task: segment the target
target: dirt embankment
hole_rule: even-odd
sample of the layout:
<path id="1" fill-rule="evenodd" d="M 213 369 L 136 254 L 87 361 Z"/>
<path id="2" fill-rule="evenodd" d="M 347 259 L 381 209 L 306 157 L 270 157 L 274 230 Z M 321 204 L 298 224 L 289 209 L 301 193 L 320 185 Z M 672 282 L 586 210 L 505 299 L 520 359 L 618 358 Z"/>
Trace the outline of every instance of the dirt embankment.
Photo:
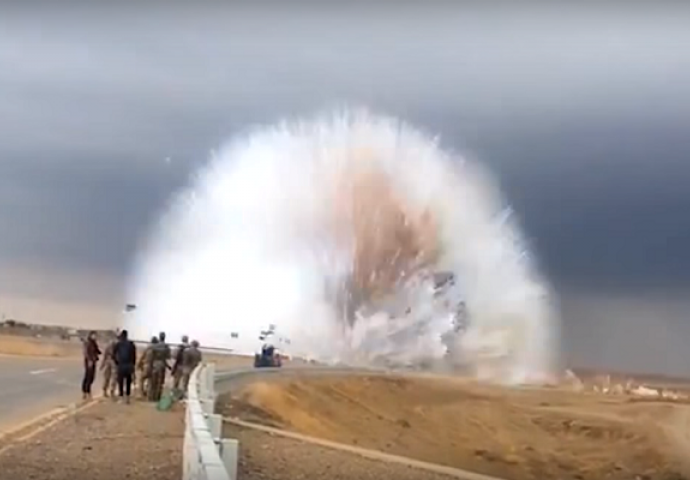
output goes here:
<path id="1" fill-rule="evenodd" d="M 250 385 L 232 397 L 221 399 L 224 414 L 330 440 L 515 480 L 554 478 L 579 480 L 684 479 L 681 463 L 683 456 L 667 428 L 684 406 L 670 403 L 636 402 L 625 396 L 603 396 L 552 389 L 506 389 L 481 385 L 459 379 L 370 377 L 302 378 Z"/>

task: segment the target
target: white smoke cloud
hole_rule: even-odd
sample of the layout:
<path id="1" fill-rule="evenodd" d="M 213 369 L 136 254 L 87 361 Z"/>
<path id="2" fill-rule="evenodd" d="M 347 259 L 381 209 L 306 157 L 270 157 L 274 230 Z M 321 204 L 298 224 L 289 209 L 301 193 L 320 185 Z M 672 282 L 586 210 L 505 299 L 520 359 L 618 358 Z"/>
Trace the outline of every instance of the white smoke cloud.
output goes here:
<path id="1" fill-rule="evenodd" d="M 382 361 L 411 365 L 444 362 L 467 364 L 483 377 L 512 381 L 525 381 L 548 374 L 554 368 L 557 325 L 550 292 L 536 270 L 508 208 L 490 174 L 477 164 L 441 150 L 432 138 L 399 121 L 357 109 L 257 130 L 225 146 L 175 203 L 159 225 L 148 247 L 142 252 L 132 284 L 132 298 L 139 307 L 130 318 L 128 328 L 142 339 L 163 329 L 174 337 L 187 333 L 207 345 L 226 346 L 249 353 L 259 348 L 259 333 L 270 325 L 276 325 L 275 341 L 288 353 L 353 364 L 369 364 Z M 431 279 L 436 272 L 453 272 L 454 286 L 435 293 Z M 462 330 L 453 327 L 460 302 L 466 307 L 468 322 Z"/>

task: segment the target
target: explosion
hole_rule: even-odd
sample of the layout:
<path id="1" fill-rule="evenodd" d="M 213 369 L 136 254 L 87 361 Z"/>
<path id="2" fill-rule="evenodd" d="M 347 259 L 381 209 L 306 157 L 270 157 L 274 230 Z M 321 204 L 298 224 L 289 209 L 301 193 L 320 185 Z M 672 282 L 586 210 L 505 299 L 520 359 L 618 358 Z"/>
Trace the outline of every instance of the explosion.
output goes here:
<path id="1" fill-rule="evenodd" d="M 250 353 L 258 347 L 260 333 L 270 327 L 278 347 L 288 354 L 347 364 L 469 369 L 482 378 L 511 382 L 540 381 L 554 370 L 557 324 L 549 288 L 537 271 L 514 218 L 491 175 L 478 164 L 442 150 L 433 138 L 395 119 L 357 109 L 255 130 L 228 144 L 176 200 L 139 257 L 130 295 L 139 308 L 128 318 L 128 328 L 142 339 L 163 329 L 173 336 L 188 334 L 206 344 Z"/>

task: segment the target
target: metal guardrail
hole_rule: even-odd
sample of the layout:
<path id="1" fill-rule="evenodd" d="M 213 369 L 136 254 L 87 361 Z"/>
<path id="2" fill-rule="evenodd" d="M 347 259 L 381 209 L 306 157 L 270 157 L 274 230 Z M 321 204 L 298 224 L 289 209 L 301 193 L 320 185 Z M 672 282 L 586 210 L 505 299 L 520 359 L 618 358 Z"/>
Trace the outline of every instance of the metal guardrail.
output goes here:
<path id="1" fill-rule="evenodd" d="M 216 397 L 215 387 L 216 373 L 214 364 L 202 364 L 192 373 L 188 387 L 187 396 L 183 458 L 183 480 L 237 480 L 238 446 L 238 440 L 222 438 L 222 417 L 214 412 Z"/>

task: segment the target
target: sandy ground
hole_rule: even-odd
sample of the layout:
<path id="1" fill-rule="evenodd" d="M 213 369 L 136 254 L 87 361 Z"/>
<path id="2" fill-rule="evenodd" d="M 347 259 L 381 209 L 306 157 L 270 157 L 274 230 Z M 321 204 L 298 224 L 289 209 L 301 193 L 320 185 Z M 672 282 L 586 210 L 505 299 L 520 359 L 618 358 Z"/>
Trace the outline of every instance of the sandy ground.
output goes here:
<path id="1" fill-rule="evenodd" d="M 540 480 L 546 478 L 586 480 L 675 479 L 690 478 L 682 463 L 690 448 L 687 430 L 688 406 L 668 402 L 634 401 L 628 397 L 578 393 L 555 389 L 507 389 L 482 385 L 459 379 L 379 377 L 315 377 L 251 384 L 230 397 L 221 398 L 222 413 L 312 436 L 515 480 Z M 248 450 L 253 459 L 262 454 L 254 450 Z"/>
<path id="2" fill-rule="evenodd" d="M 81 344 L 77 342 L 43 339 L 13 335 L 6 335 L 0 334 L 0 354 L 45 357 L 77 357 L 81 355 Z"/>
<path id="3" fill-rule="evenodd" d="M 184 423 L 184 413 L 181 405 L 176 405 L 174 411 L 158 413 L 153 404 L 138 402 L 128 405 L 103 401 L 48 429 L 0 454 L 0 480 L 36 479 L 47 480 L 73 480 L 84 478 L 147 480 L 166 480 L 181 478 Z"/>

